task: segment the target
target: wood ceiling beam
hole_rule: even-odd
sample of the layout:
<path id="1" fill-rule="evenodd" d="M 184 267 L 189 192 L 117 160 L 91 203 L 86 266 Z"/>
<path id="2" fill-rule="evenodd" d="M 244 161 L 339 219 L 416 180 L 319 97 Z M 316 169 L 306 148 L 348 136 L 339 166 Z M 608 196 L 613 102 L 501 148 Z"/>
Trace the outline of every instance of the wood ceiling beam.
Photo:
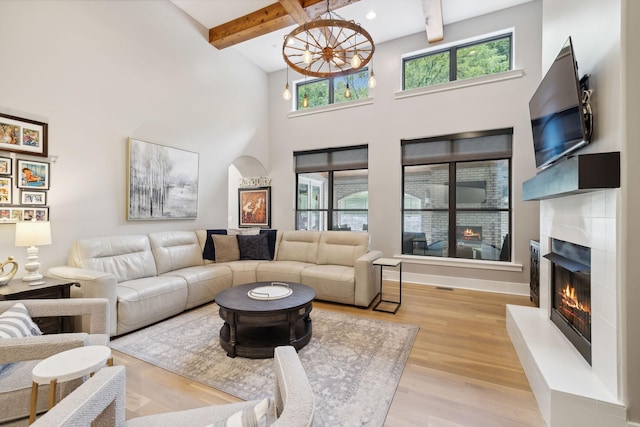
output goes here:
<path id="1" fill-rule="evenodd" d="M 209 43 L 219 49 L 223 49 L 295 24 L 300 17 L 294 19 L 282 4 L 286 2 L 288 7 L 297 8 L 294 3 L 298 3 L 310 20 L 327 11 L 326 0 L 302 0 L 302 4 L 297 0 L 278 0 L 278 2 L 246 15 L 209 29 Z M 356 2 L 360 0 L 331 0 L 330 7 L 332 11 Z M 294 14 L 300 14 L 294 10 Z"/>
<path id="2" fill-rule="evenodd" d="M 444 39 L 443 25 L 442 6 L 441 0 L 422 0 L 423 12 L 424 12 L 427 37 L 429 43 L 440 41 Z"/>
<path id="3" fill-rule="evenodd" d="M 301 25 L 310 21 L 311 19 L 304 9 L 300 2 L 297 0 L 279 0 L 279 2 L 282 6 L 298 25 Z"/>

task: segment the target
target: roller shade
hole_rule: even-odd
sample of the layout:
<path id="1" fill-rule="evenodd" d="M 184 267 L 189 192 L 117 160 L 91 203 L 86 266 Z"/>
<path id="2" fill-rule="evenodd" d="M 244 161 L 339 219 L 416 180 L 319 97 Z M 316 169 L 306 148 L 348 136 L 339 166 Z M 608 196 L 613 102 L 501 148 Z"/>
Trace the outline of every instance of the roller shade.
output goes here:
<path id="1" fill-rule="evenodd" d="M 402 140 L 402 166 L 418 165 L 451 162 L 511 158 L 512 152 L 512 140 L 513 128 L 452 135 L 440 137 L 409 140 Z"/>
<path id="2" fill-rule="evenodd" d="M 295 164 L 295 173 L 302 173 L 362 169 L 368 169 L 368 145 L 361 146 L 347 147 L 335 149 L 306 151 L 294 152 Z"/>

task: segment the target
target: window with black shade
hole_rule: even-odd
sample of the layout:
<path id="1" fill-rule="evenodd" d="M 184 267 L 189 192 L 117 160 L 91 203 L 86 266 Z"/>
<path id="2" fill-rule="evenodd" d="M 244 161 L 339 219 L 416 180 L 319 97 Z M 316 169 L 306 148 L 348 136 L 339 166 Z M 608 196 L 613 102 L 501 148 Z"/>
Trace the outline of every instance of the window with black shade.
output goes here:
<path id="1" fill-rule="evenodd" d="M 296 84 L 296 91 L 297 95 L 296 110 L 344 102 L 354 100 L 367 98 L 369 95 L 368 88 L 369 73 L 366 67 L 359 71 L 349 75 L 332 78 L 317 79 L 300 82 Z M 303 101 L 306 95 L 308 105 L 304 106 Z"/>
<path id="2" fill-rule="evenodd" d="M 511 175 L 512 129 L 495 130 L 402 141 L 403 185 L 402 254 L 500 261 L 511 261 Z"/>
<path id="3" fill-rule="evenodd" d="M 294 152 L 296 175 L 296 230 L 368 230 L 368 147 L 364 145 L 330 149 Z"/>
<path id="4" fill-rule="evenodd" d="M 444 49 L 404 58 L 403 63 L 403 90 L 407 90 L 444 83 L 451 81 L 466 79 L 504 72 L 512 69 L 512 33 L 502 35 L 481 40 L 457 45 Z"/>

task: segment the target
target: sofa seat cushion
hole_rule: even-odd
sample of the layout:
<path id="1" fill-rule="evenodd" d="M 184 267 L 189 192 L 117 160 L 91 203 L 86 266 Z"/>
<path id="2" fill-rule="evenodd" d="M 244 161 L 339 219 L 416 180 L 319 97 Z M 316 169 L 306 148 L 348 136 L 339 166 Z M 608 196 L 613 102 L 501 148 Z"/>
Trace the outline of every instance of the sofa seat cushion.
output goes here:
<path id="1" fill-rule="evenodd" d="M 177 276 L 157 276 L 123 282 L 118 284 L 116 292 L 118 317 L 117 328 L 117 335 L 145 326 L 179 313 L 185 309 L 188 296 L 187 282 L 184 278 Z"/>
<path id="2" fill-rule="evenodd" d="M 315 290 L 317 299 L 349 304 L 354 304 L 355 299 L 354 268 L 345 266 L 335 265 L 315 265 L 304 269 L 301 273 L 301 283 L 311 287 Z"/>
<path id="3" fill-rule="evenodd" d="M 273 261 L 261 263 L 257 266 L 256 275 L 257 281 L 279 281 L 301 283 L 301 272 L 305 269 L 313 266 L 316 264 L 296 261 Z"/>
<path id="4" fill-rule="evenodd" d="M 191 308 L 214 300 L 218 292 L 231 287 L 233 278 L 231 269 L 226 264 L 211 264 L 204 266 L 197 266 L 185 268 L 166 273 L 162 276 L 177 276 L 182 278 L 187 282 L 188 296 L 187 296 L 186 309 Z"/>
<path id="5" fill-rule="evenodd" d="M 257 277 L 256 272 L 259 265 L 264 263 L 268 263 L 270 261 L 258 260 L 244 260 L 240 261 L 233 261 L 222 264 L 229 267 L 233 274 L 233 286 L 241 284 L 252 283 L 257 282 Z"/>

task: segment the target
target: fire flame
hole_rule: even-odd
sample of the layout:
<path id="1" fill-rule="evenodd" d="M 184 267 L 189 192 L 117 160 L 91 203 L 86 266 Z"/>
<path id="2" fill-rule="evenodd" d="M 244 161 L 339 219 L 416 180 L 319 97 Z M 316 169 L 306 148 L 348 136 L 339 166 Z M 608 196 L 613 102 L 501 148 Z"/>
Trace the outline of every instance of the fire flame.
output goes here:
<path id="1" fill-rule="evenodd" d="M 476 239 L 480 239 L 480 233 L 475 233 L 472 229 L 468 228 L 463 231 L 463 238 L 466 239 L 472 239 L 472 238 Z"/>
<path id="2" fill-rule="evenodd" d="M 565 306 L 585 312 L 590 314 L 590 307 L 586 306 L 581 302 L 579 300 L 576 294 L 575 288 L 567 284 L 563 290 L 561 291 L 563 303 Z"/>

